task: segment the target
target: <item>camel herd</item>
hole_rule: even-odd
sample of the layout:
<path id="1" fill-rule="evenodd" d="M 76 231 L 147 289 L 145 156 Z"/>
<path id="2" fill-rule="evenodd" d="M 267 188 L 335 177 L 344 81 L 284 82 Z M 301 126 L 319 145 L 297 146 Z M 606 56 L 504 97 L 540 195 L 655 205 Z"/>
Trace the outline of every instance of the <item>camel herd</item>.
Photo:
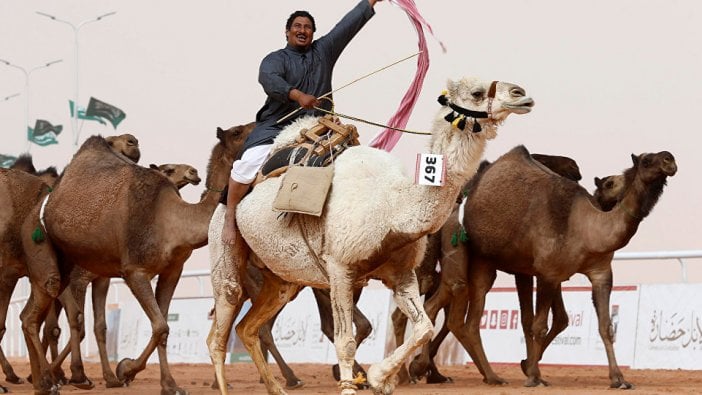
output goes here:
<path id="1" fill-rule="evenodd" d="M 64 383 L 87 389 L 95 387 L 83 370 L 79 345 L 85 334 L 83 317 L 87 285 L 92 284 L 95 331 L 106 387 L 129 385 L 156 349 L 160 360 L 162 394 L 185 394 L 172 375 L 167 362 L 168 308 L 185 263 L 194 249 L 209 245 L 214 301 L 212 326 L 207 343 L 220 393 L 228 393 L 224 360 L 231 327 L 245 299 L 253 304 L 235 330 L 249 352 L 269 393 L 280 394 L 304 384 L 284 361 L 274 344 L 270 329 L 280 310 L 306 286 L 313 287 L 325 335 L 335 344 L 339 364 L 333 370 L 342 395 L 356 394 L 358 387 L 369 387 L 377 394 L 392 394 L 396 385 L 425 379 L 433 384 L 452 381 L 439 371 L 433 360 L 443 339 L 451 332 L 471 356 L 487 384 L 506 383 L 491 369 L 478 331 L 485 300 L 499 270 L 515 275 L 526 347 L 522 368 L 528 386 L 549 385 L 540 374 L 539 361 L 552 340 L 569 325 L 560 287 L 573 274 L 582 273 L 591 281 L 593 300 L 608 361 L 611 388 L 633 388 L 622 375 L 615 358 L 608 302 L 613 284 L 611 262 L 614 252 L 626 245 L 660 197 L 667 179 L 678 171 L 673 155 L 666 151 L 632 155 L 632 166 L 621 174 L 596 179 L 594 195 L 579 184 L 580 170 L 571 158 L 533 154 L 520 145 L 491 163 L 481 161 L 487 143 L 510 114 L 527 114 L 535 104 L 522 88 L 511 83 L 466 78 L 448 83 L 432 126 L 428 152 L 443 155 L 446 166 L 442 187 L 418 185 L 404 174 L 402 163 L 389 153 L 364 146 L 351 147 L 334 160 L 334 176 L 323 214 L 319 217 L 297 214 L 282 216 L 271 208 L 282 177 L 269 178 L 256 186 L 236 208 L 240 234 L 233 246 L 221 242 L 224 210 L 221 197 L 232 166 L 254 124 L 216 130 L 217 143 L 210 153 L 203 195 L 198 203 L 184 202 L 178 189 L 201 181 L 196 169 L 186 165 L 140 166 L 138 140 L 132 135 L 88 138 L 60 175 L 53 167 L 38 173 L 27 156 L 19 158 L 14 169 L 0 169 L 0 337 L 4 332 L 9 299 L 19 278 L 29 276 L 32 291 L 21 316 L 32 371 L 30 378 L 36 394 L 57 394 Z M 121 360 L 113 373 L 107 357 L 105 307 L 109 278 L 122 277 L 151 321 L 152 335 L 140 356 Z M 367 372 L 355 361 L 356 348 L 373 328 L 355 304 L 365 284 L 375 278 L 392 290 L 397 309 L 392 315 L 397 348 L 381 362 L 371 365 Z M 284 146 L 318 122 L 312 117 L 295 120 L 276 140 L 276 146 Z M 71 340 L 64 350 L 58 350 L 58 313 L 65 308 Z M 271 374 L 266 358 L 270 351 L 286 380 L 284 388 Z M 9 383 L 22 383 L 0 349 L 0 363 Z M 433 323 L 442 308 L 447 318 L 435 337 Z M 66 378 L 61 366 L 70 353 L 71 378 Z M 411 322 L 411 335 L 405 340 L 406 323 Z M 420 347 L 421 352 L 405 365 Z M 155 290 L 150 281 L 157 276 Z"/>

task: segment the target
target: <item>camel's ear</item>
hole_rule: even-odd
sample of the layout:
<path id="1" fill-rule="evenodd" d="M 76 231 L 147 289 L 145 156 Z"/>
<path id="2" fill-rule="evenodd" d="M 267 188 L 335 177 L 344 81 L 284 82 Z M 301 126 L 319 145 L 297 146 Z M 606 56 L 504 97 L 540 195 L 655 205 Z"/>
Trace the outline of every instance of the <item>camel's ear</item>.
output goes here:
<path id="1" fill-rule="evenodd" d="M 454 96 L 453 93 L 455 93 L 457 89 L 457 83 L 454 81 L 450 79 L 447 79 L 446 88 L 449 93 L 449 96 Z"/>
<path id="2" fill-rule="evenodd" d="M 632 153 L 631 155 L 632 161 L 635 166 L 637 165 L 639 160 L 639 156 L 636 156 L 636 155 Z"/>
<path id="3" fill-rule="evenodd" d="M 600 188 L 602 186 L 602 182 L 603 180 L 597 177 L 595 177 L 594 180 L 594 182 L 597 188 Z"/>
<path id="4" fill-rule="evenodd" d="M 219 140 L 220 138 L 220 140 L 224 138 L 224 134 L 225 132 L 221 127 L 217 127 L 217 131 L 216 135 Z"/>

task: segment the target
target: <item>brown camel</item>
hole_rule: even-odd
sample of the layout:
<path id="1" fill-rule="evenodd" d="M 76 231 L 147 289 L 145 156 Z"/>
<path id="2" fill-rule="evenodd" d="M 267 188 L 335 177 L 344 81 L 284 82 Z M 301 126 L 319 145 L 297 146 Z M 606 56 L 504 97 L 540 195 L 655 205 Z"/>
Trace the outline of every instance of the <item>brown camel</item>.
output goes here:
<path id="1" fill-rule="evenodd" d="M 112 149 L 117 153 L 121 153 L 134 163 L 138 162 L 141 156 L 139 148 L 138 139 L 131 134 L 121 134 L 123 135 L 109 136 L 105 137 L 105 139 Z"/>
<path id="2" fill-rule="evenodd" d="M 169 370 L 166 353 L 168 330 L 165 316 L 185 261 L 194 249 L 206 244 L 209 219 L 220 198 L 221 191 L 228 179 L 231 165 L 254 124 L 217 131 L 219 142 L 212 151 L 208 167 L 207 188 L 198 204 L 189 204 L 181 199 L 176 188 L 166 179 L 150 169 L 142 168 L 114 154 L 105 140 L 98 136 L 89 137 L 74 156 L 48 200 L 44 214 L 48 242 L 34 247 L 34 255 L 38 258 L 59 262 L 62 273 L 67 273 L 71 266 L 78 265 L 102 277 L 122 277 L 144 309 L 152 324 L 152 336 L 144 351 L 136 360 L 124 359 L 117 366 L 117 378 L 127 384 L 145 367 L 146 359 L 157 347 L 161 364 L 161 385 L 163 394 L 181 394 L 186 392 L 178 387 Z M 52 288 L 32 283 L 32 295 L 22 315 L 23 327 L 29 350 L 33 376 L 43 378 L 34 381 L 35 391 L 40 392 L 52 392 L 51 370 L 43 355 L 38 336 L 38 328 L 52 299 L 61 289 L 61 283 Z M 155 292 L 151 290 L 150 280 L 158 274 L 158 280 Z M 46 273 L 53 282 L 61 278 L 57 268 L 56 273 Z"/>
<path id="3" fill-rule="evenodd" d="M 51 338 L 50 344 L 52 349 L 52 370 L 56 376 L 62 377 L 61 365 L 70 352 L 72 376 L 68 383 L 82 389 L 91 389 L 95 386 L 90 379 L 86 377 L 80 353 L 80 344 L 85 336 L 85 327 L 83 318 L 87 286 L 92 283 L 92 293 L 94 324 L 94 331 L 100 357 L 106 388 L 120 387 L 125 384 L 115 376 L 110 367 L 106 346 L 106 333 L 105 306 L 110 283 L 110 279 L 98 276 L 80 266 L 74 265 L 69 274 L 69 286 L 59 297 L 60 303 L 55 303 L 45 321 L 44 328 L 44 339 Z M 186 164 L 165 164 L 159 166 L 153 165 L 149 166 L 162 174 L 179 189 L 188 184 L 197 185 L 200 181 L 196 169 Z M 60 332 L 58 325 L 58 317 L 62 305 L 66 307 L 66 313 L 71 331 L 71 340 L 58 355 L 53 351 L 57 345 Z M 138 147 L 136 153 L 124 154 L 136 163 L 139 158 Z M 111 145 L 114 150 L 128 145 L 114 143 L 124 139 L 113 139 Z"/>
<path id="4" fill-rule="evenodd" d="M 49 191 L 49 186 L 39 178 L 24 171 L 11 169 L 0 169 L 0 218 L 0 340 L 5 332 L 5 321 L 11 296 L 19 279 L 30 274 L 26 261 L 26 255 L 22 247 L 19 230 L 23 222 L 33 209 Z M 18 384 L 24 382 L 16 375 L 0 347 L 0 363 L 8 382 Z M 0 385 L 0 393 L 7 391 Z"/>
<path id="5" fill-rule="evenodd" d="M 537 277 L 536 311 L 532 325 L 528 328 L 526 372 L 528 386 L 543 384 L 538 367 L 547 335 L 547 315 L 559 293 L 560 283 L 576 273 L 585 274 L 593 285 L 593 300 L 599 323 L 599 330 L 608 356 L 610 384 L 612 388 L 633 388 L 624 379 L 614 355 L 609 308 L 612 279 L 611 261 L 614 251 L 626 245 L 658 200 L 668 177 L 676 174 L 677 168 L 673 155 L 665 151 L 654 154 L 632 155 L 633 167 L 624 172 L 627 187 L 619 202 L 611 211 L 605 212 L 592 204 L 592 197 L 575 182 L 550 176 L 531 159 L 527 150 L 521 146 L 510 151 L 472 179 L 464 213 L 463 224 L 468 234 L 468 252 L 469 256 L 467 294 L 461 301 L 463 309 L 470 299 L 466 323 L 455 333 L 489 384 L 500 384 L 506 382 L 493 372 L 485 356 L 480 337 L 479 325 L 486 294 L 493 284 L 497 270 Z"/>
<path id="6" fill-rule="evenodd" d="M 48 185 L 53 186 L 55 182 L 58 178 L 58 173 L 55 167 L 51 166 L 45 169 L 39 171 L 35 168 L 31 154 L 27 153 L 20 155 L 10 168 L 11 169 L 20 170 L 38 177 Z"/>
<path id="7" fill-rule="evenodd" d="M 188 184 L 197 185 L 201 182 L 197 169 L 187 164 L 165 164 L 159 165 L 151 164 L 149 167 L 160 172 L 172 181 L 178 189 L 181 189 Z"/>
<path id="8" fill-rule="evenodd" d="M 437 336 L 423 348 L 422 353 L 415 357 L 410 366 L 409 374 L 404 370 L 405 382 L 416 382 L 426 375 L 426 383 L 439 383 L 452 382 L 451 378 L 442 375 L 434 363 L 434 358 L 441 344 L 449 331 L 449 322 L 452 328 L 456 328 L 458 323 L 462 323 L 465 311 L 454 310 L 454 314 L 450 314 L 450 305 L 467 282 L 465 240 L 465 232 L 459 221 L 459 207 L 467 192 L 465 185 L 449 218 L 439 231 L 429 236 L 427 252 L 422 263 L 417 270 L 417 277 L 421 284 L 423 278 L 425 283 L 435 284 L 425 296 L 425 310 L 433 323 L 440 309 L 444 309 L 445 320 L 441 330 Z M 578 165 L 573 159 L 563 156 L 532 154 L 531 157 L 558 175 L 577 182 L 582 178 Z M 397 308 L 393 314 L 393 321 L 396 344 L 401 344 L 403 340 L 406 320 L 401 320 Z M 435 268 L 438 261 L 442 272 L 436 273 Z M 488 165 L 485 160 L 481 165 L 481 169 Z"/>

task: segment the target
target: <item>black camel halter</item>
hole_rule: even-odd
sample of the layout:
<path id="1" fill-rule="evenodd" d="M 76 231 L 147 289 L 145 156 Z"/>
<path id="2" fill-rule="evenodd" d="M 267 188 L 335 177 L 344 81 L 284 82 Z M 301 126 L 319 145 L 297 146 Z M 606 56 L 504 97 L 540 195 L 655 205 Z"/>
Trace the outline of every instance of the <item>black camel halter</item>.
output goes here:
<path id="1" fill-rule="evenodd" d="M 493 81 L 488 91 L 488 106 L 487 111 L 474 111 L 459 106 L 451 102 L 448 98 L 445 93 L 438 97 L 438 101 L 441 105 L 450 107 L 453 110 L 445 116 L 444 119 L 461 130 L 465 130 L 466 124 L 466 118 L 473 118 L 472 132 L 475 133 L 482 131 L 482 127 L 477 120 L 482 119 L 491 118 L 492 112 L 492 103 L 496 93 L 496 85 L 498 81 Z"/>

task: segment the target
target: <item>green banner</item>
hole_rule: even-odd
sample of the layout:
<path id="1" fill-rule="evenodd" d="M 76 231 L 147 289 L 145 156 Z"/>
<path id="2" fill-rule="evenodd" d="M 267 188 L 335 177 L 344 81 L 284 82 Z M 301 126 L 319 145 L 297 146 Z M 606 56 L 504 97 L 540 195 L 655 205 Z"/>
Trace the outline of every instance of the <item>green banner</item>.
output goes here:
<path id="1" fill-rule="evenodd" d="M 12 166 L 18 158 L 13 156 L 8 155 L 0 154 L 0 167 L 3 168 L 8 168 Z"/>
<path id="2" fill-rule="evenodd" d="M 93 116 L 105 119 L 111 123 L 115 129 L 120 122 L 126 117 L 126 113 L 120 109 L 114 106 L 94 98 L 95 97 L 91 97 L 87 108 L 85 114 L 87 116 Z"/>
<path id="3" fill-rule="evenodd" d="M 38 118 L 33 129 L 28 127 L 28 140 L 40 146 L 46 146 L 52 144 L 58 144 L 57 137 L 62 132 L 62 125 L 53 125 L 49 122 Z"/>

